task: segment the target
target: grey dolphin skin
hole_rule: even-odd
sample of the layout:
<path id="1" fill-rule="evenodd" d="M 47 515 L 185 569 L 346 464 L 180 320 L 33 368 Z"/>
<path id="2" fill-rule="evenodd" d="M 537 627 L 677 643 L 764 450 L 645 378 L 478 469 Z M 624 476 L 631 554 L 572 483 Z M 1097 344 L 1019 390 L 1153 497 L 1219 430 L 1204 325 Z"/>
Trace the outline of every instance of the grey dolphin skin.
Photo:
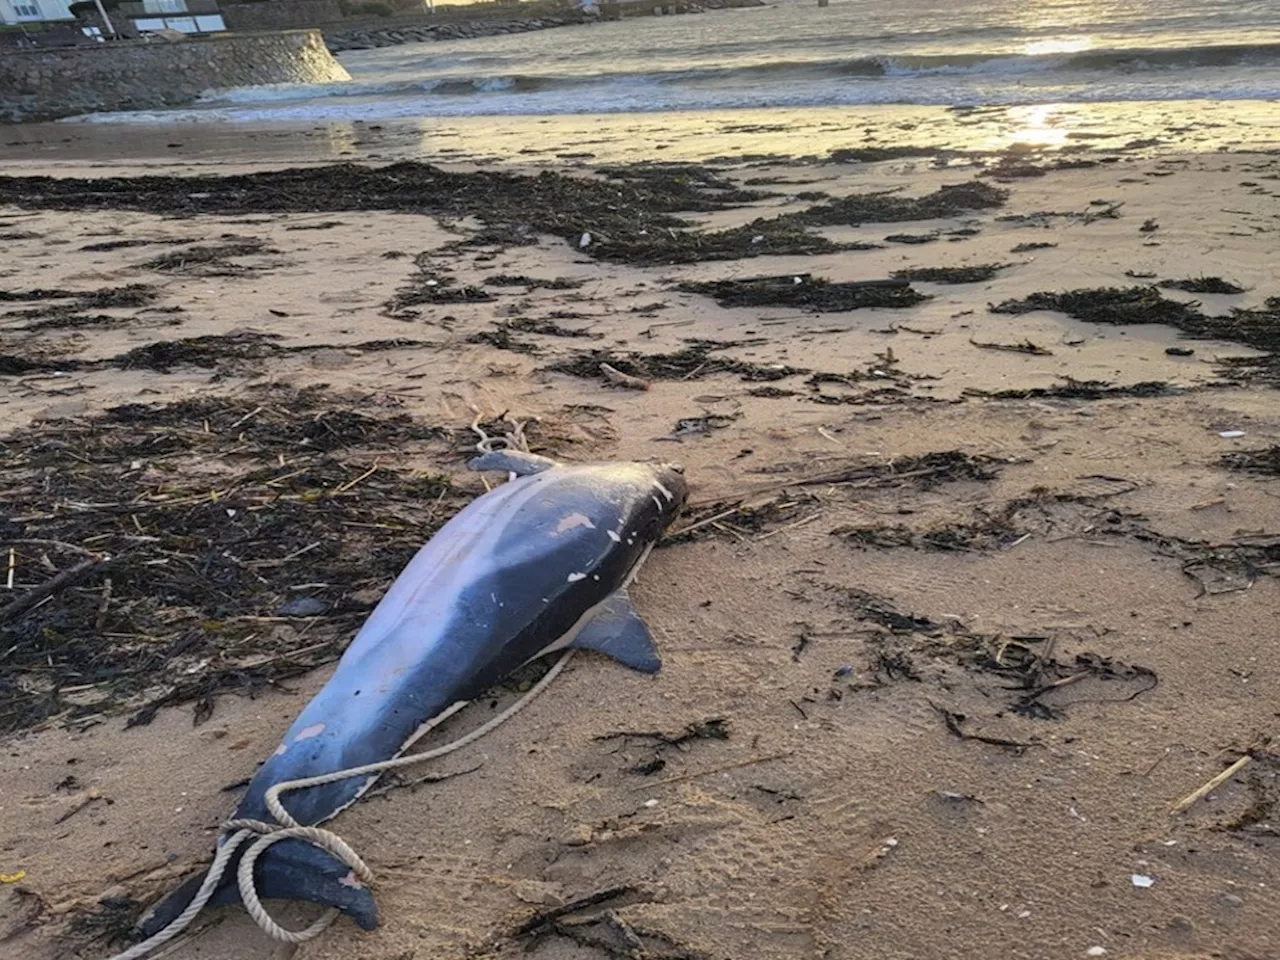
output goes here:
<path id="1" fill-rule="evenodd" d="M 263 796 L 275 784 L 394 758 L 412 743 L 421 726 L 454 703 L 476 697 L 522 665 L 550 651 L 572 647 L 597 650 L 636 670 L 656 673 L 661 663 L 648 631 L 628 602 L 626 587 L 657 540 L 682 507 L 688 489 L 679 467 L 631 462 L 567 465 L 525 454 L 496 451 L 472 460 L 472 469 L 510 472 L 517 477 L 474 500 L 438 531 L 402 572 L 347 649 L 331 679 L 300 714 L 273 755 L 258 770 L 233 816 L 271 821 Z M 302 900 L 339 908 L 366 930 L 378 925 L 373 893 L 356 879 L 348 866 L 308 843 L 291 839 L 274 844 L 255 864 L 256 887 L 263 899 Z M 355 778 L 284 794 L 283 805 L 303 826 L 320 824 L 353 803 L 376 778 Z M 168 926 L 193 898 L 204 876 L 197 874 L 154 907 L 139 926 L 147 937 Z M 233 860 L 210 905 L 239 903 Z"/>

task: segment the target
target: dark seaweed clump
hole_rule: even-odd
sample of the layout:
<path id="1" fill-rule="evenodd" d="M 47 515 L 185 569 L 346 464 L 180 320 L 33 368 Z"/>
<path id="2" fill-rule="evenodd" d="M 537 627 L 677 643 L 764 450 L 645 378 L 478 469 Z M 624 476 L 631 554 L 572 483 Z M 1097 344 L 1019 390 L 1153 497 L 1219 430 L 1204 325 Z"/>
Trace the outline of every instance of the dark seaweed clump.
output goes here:
<path id="1" fill-rule="evenodd" d="M 1099 288 L 1060 292 L 1037 292 L 1021 300 L 1008 300 L 990 308 L 995 313 L 1018 315 L 1038 310 L 1059 311 L 1080 320 L 1118 325 L 1163 324 L 1184 328 L 1202 318 L 1195 304 L 1164 298 L 1155 287 L 1136 286 L 1127 288 Z"/>
<path id="2" fill-rule="evenodd" d="M 426 163 L 404 162 L 376 168 L 347 164 L 222 176 L 104 178 L 0 177 L 0 203 L 28 209 L 95 210 L 130 209 L 171 216 L 378 211 L 417 213 L 449 218 L 476 217 L 485 225 L 480 233 L 459 245 L 509 246 L 535 242 L 538 234 L 556 235 L 597 259 L 642 264 L 682 263 L 777 254 L 812 255 L 846 248 L 805 229 L 810 225 L 902 221 L 950 216 L 1003 204 L 1005 193 L 981 182 L 951 186 L 919 199 L 877 194 L 849 197 L 798 213 L 720 231 L 699 231 L 675 214 L 723 210 L 762 197 L 698 168 L 651 165 L 607 169 L 605 177 L 576 177 L 548 171 L 533 175 L 489 171 L 451 172 Z"/>
<path id="3" fill-rule="evenodd" d="M 1155 287 L 1144 287 L 1083 289 L 1066 292 L 1039 292 L 1021 300 L 1009 300 L 990 308 L 993 312 L 1018 315 L 1035 310 L 1056 310 L 1081 320 L 1118 325 L 1158 323 L 1173 326 L 1189 337 L 1235 342 L 1266 352 L 1267 356 L 1219 360 L 1220 367 L 1241 379 L 1280 385 L 1280 302 L 1272 297 L 1262 309 L 1233 309 L 1223 316 L 1209 316 L 1200 311 L 1199 304 L 1165 299 Z"/>
<path id="4" fill-rule="evenodd" d="M 328 393 L 321 387 L 299 391 L 276 386 L 236 399 L 206 397 L 162 406 L 128 405 L 85 419 L 43 421 L 0 438 L 5 469 L 0 477 L 0 541 L 14 548 L 17 588 L 0 615 L 0 735 L 54 719 L 74 725 L 90 724 L 123 707 L 147 706 L 133 721 L 146 722 L 160 704 L 197 701 L 197 719 L 208 716 L 216 693 L 268 686 L 334 659 L 379 595 L 423 542 L 470 497 L 438 476 L 413 473 L 394 465 L 406 454 L 442 446 L 442 432 L 403 415 L 388 416 L 367 401 Z M 54 602 L 39 602 L 39 588 L 53 586 Z M 304 617 L 297 627 L 271 617 Z"/>
<path id="5" fill-rule="evenodd" d="M 994 278 L 999 271 L 1006 268 L 1009 264 L 992 263 L 968 266 L 952 267 L 922 267 L 910 268 L 893 272 L 893 278 L 916 282 L 928 282 L 948 284 L 961 284 L 987 281 Z"/>
<path id="6" fill-rule="evenodd" d="M 148 305 L 158 299 L 158 293 L 152 286 L 143 284 L 131 284 L 122 287 L 101 289 L 89 291 L 76 291 L 58 288 L 42 288 L 23 291 L 0 291 L 0 302 L 35 302 L 53 300 L 73 300 L 78 309 L 136 308 Z"/>
<path id="7" fill-rule="evenodd" d="M 923 146 L 839 148 L 833 150 L 828 154 L 827 161 L 833 163 L 870 163 L 898 159 L 925 157 L 931 157 L 941 152 L 939 149 Z"/>
<path id="8" fill-rule="evenodd" d="M 673 353 L 661 354 L 600 350 L 579 353 L 550 365 L 547 370 L 590 379 L 600 379 L 600 363 L 606 363 L 625 374 L 647 380 L 694 380 L 713 375 L 730 373 L 750 382 L 771 382 L 809 371 L 782 364 L 766 365 L 716 354 L 726 345 L 700 342 Z"/>
<path id="9" fill-rule="evenodd" d="M 490 302 L 496 299 L 490 292 L 474 285 L 458 286 L 452 277 L 438 269 L 432 252 L 428 251 L 419 254 L 415 259 L 415 272 L 384 306 L 384 313 L 388 316 L 407 321 L 421 318 L 421 312 L 414 308 L 422 306 Z"/>
<path id="10" fill-rule="evenodd" d="M 931 194 L 916 198 L 885 192 L 852 195 L 790 216 L 797 222 L 815 225 L 842 225 L 872 223 L 889 223 L 948 218 L 1001 206 L 1008 199 L 1008 192 L 985 183 L 975 182 L 945 186 Z"/>
<path id="11" fill-rule="evenodd" d="M 722 307 L 777 306 L 800 308 L 820 312 L 839 312 L 871 307 L 890 308 L 910 307 L 930 298 L 915 290 L 905 281 L 835 282 L 803 274 L 680 284 L 680 290 L 712 296 Z"/>
<path id="12" fill-rule="evenodd" d="M 1082 381 L 1067 377 L 1063 384 L 1040 388 L 1007 389 L 998 391 L 985 391 L 970 387 L 963 392 L 967 396 L 991 399 L 1050 399 L 1099 400 L 1128 397 L 1145 398 L 1166 396 L 1179 392 L 1164 381 L 1144 381 L 1128 385 L 1115 385 L 1107 381 L 1087 380 Z"/>
<path id="13" fill-rule="evenodd" d="M 496 274 L 485 277 L 484 284 L 488 286 L 503 287 L 512 287 L 523 286 L 529 289 L 569 290 L 581 287 L 585 281 L 561 277 L 550 279 L 536 278 L 523 275 Z"/>
<path id="14" fill-rule="evenodd" d="M 239 276 L 251 272 L 250 268 L 234 262 L 236 258 L 278 253 L 279 251 L 269 247 L 259 238 L 231 236 L 218 243 L 192 246 L 154 258 L 142 264 L 142 267 L 160 272 L 188 274 L 207 277 Z"/>
<path id="15" fill-rule="evenodd" d="M 1219 464 L 1228 469 L 1269 476 L 1280 476 L 1280 445 L 1254 450 L 1232 452 L 1221 456 Z"/>
<path id="16" fill-rule="evenodd" d="M 1223 294 L 1232 295 L 1244 293 L 1245 289 L 1239 285 L 1219 277 L 1203 276 L 1178 280 L 1164 280 L 1158 285 L 1163 288 L 1180 290 L 1185 292 L 1207 294 Z"/>

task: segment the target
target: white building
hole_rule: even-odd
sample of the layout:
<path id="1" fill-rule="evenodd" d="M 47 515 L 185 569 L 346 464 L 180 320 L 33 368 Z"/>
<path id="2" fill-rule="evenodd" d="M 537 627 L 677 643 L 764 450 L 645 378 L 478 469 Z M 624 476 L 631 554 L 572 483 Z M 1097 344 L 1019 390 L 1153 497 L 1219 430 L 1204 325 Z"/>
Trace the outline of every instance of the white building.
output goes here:
<path id="1" fill-rule="evenodd" d="M 68 9 L 71 0 L 0 0 L 0 23 L 15 24 L 45 21 L 74 20 Z"/>

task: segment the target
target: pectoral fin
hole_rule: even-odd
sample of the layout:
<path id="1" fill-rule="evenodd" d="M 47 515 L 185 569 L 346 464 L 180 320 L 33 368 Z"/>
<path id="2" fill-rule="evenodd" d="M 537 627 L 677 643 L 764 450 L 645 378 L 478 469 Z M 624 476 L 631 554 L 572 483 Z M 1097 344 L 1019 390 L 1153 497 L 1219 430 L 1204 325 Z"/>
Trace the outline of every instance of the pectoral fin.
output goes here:
<path id="1" fill-rule="evenodd" d="M 538 473 L 558 465 L 555 460 L 535 454 L 514 450 L 499 450 L 483 454 L 468 461 L 468 468 L 475 472 L 501 472 L 512 473 L 518 476 L 524 476 Z"/>
<path id="2" fill-rule="evenodd" d="M 649 630 L 632 606 L 627 591 L 621 590 L 606 601 L 589 622 L 584 625 L 568 646 L 574 648 L 599 652 L 634 670 L 650 674 L 658 672 L 661 666 L 661 660 Z"/>

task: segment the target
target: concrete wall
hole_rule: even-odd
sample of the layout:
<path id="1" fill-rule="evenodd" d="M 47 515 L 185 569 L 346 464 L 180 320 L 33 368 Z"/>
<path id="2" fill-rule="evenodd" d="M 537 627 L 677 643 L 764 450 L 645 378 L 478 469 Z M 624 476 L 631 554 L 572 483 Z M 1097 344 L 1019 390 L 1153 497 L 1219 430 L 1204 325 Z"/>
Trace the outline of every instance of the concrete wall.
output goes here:
<path id="1" fill-rule="evenodd" d="M 159 40 L 111 42 L 84 47 L 6 51 L 0 59 L 0 123 L 51 119 L 89 112 L 157 108 L 188 103 L 210 89 L 277 83 L 312 83 L 350 80 L 346 70 L 333 59 L 318 30 L 242 35 L 223 35 L 172 42 Z"/>

